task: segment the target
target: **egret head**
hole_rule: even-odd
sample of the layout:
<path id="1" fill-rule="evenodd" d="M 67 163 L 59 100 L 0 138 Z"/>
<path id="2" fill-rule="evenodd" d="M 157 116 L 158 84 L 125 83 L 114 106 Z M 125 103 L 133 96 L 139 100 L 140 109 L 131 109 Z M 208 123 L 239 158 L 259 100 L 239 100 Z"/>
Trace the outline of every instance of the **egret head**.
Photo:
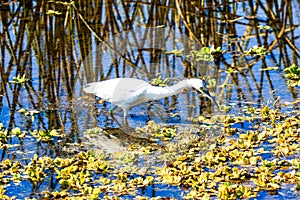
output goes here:
<path id="1" fill-rule="evenodd" d="M 196 78 L 190 78 L 192 79 L 188 79 L 187 82 L 189 85 L 191 87 L 201 92 L 202 94 L 208 98 L 220 109 L 220 106 L 219 105 L 210 94 L 207 87 L 206 86 L 205 82 L 203 80 Z"/>

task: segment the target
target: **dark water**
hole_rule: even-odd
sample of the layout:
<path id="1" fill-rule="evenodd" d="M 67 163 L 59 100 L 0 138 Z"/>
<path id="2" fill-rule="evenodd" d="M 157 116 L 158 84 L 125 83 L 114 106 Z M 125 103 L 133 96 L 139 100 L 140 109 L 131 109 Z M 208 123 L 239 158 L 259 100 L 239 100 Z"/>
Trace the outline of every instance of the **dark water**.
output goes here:
<path id="1" fill-rule="evenodd" d="M 148 82 L 160 76 L 164 79 L 169 78 L 169 86 L 187 77 L 199 77 L 216 81 L 210 86 L 210 91 L 220 105 L 231 105 L 229 114 L 240 115 L 243 111 L 244 106 L 259 108 L 266 104 L 272 107 L 275 101 L 284 113 L 299 109 L 299 104 L 284 105 L 289 102 L 299 100 L 299 87 L 289 87 L 283 70 L 293 64 L 299 64 L 300 52 L 300 31 L 299 0 L 267 3 L 263 1 L 225 1 L 221 3 L 206 1 L 202 4 L 194 2 L 186 2 L 180 4 L 176 1 L 143 3 L 118 1 L 89 1 L 67 4 L 44 1 L 31 2 L 27 1 L 7 1 L 0 4 L 1 17 L 0 30 L 1 38 L 0 67 L 0 120 L 10 136 L 12 128 L 18 127 L 27 134 L 22 141 L 13 136 L 9 137 L 7 143 L 17 147 L 0 149 L 1 160 L 9 159 L 26 163 L 35 155 L 55 157 L 64 153 L 64 146 L 85 141 L 84 133 L 87 129 L 96 127 L 107 128 L 119 128 L 118 124 L 111 118 L 108 112 L 114 106 L 108 103 L 100 104 L 98 99 L 86 94 L 82 91 L 84 85 L 90 82 L 122 77 L 134 77 Z M 145 103 L 132 109 L 129 118 L 130 127 L 145 126 L 150 119 L 162 124 L 188 125 L 192 123 L 189 119 L 201 115 L 210 117 L 221 113 L 214 105 L 194 91 L 190 91 L 177 96 L 159 100 L 150 105 Z M 7 196 L 16 196 L 20 199 L 34 195 L 49 188 L 56 189 L 48 180 L 35 189 L 28 181 L 24 180 L 18 186 L 12 183 L 5 188 Z M 213 60 L 205 60 L 190 56 L 192 52 L 203 47 L 220 47 L 227 52 L 219 56 L 215 56 Z M 67 137 L 47 142 L 41 142 L 28 133 L 36 130 L 51 130 L 56 129 Z M 180 197 L 180 193 L 169 189 L 166 193 L 163 188 L 156 191 L 155 195 Z M 266 54 L 245 55 L 253 46 L 264 47 Z M 123 115 L 122 110 L 116 110 L 115 116 L 120 123 Z M 173 49 L 182 50 L 180 55 L 169 54 Z M 244 124 L 237 128 L 251 129 L 252 124 Z M 17 76 L 20 80 L 24 74 L 26 79 L 14 82 Z M 25 108 L 26 114 L 17 111 Z M 21 193 L 16 193 L 17 188 L 22 188 Z"/>

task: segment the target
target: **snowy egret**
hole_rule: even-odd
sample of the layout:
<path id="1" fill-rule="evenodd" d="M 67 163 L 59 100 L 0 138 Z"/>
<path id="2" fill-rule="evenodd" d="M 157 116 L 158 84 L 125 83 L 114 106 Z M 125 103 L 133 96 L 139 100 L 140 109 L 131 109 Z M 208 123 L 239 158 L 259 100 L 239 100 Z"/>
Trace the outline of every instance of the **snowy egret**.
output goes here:
<path id="1" fill-rule="evenodd" d="M 157 100 L 166 97 L 180 93 L 184 89 L 188 89 L 193 88 L 201 92 L 204 96 L 208 97 L 219 109 L 219 106 L 209 93 L 205 83 L 203 80 L 196 78 L 192 78 L 183 80 L 171 86 L 164 87 L 154 86 L 142 80 L 137 79 L 133 78 L 117 78 L 98 82 L 93 82 L 86 85 L 83 90 L 85 92 L 94 94 L 99 97 L 103 100 L 108 101 L 113 104 L 123 109 L 124 115 L 124 123 L 127 124 L 127 118 L 129 110 L 134 107 L 142 103 L 153 100 Z"/>

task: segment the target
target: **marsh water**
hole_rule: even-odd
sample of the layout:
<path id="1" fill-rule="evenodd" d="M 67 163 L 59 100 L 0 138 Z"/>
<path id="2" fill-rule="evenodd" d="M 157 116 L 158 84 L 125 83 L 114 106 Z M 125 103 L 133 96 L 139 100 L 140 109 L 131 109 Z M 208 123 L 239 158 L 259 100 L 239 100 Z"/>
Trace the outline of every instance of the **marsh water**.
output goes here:
<path id="1" fill-rule="evenodd" d="M 294 64 L 299 66 L 300 50 L 300 2 L 296 0 L 288 1 L 160 1 L 89 1 L 68 2 L 60 1 L 6 1 L 0 3 L 0 32 L 1 36 L 0 69 L 0 120 L 2 132 L 1 149 L 1 161 L 9 160 L 23 164 L 28 164 L 35 154 L 39 157 L 61 158 L 72 157 L 78 153 L 101 148 L 108 153 L 122 151 L 125 143 L 138 143 L 147 137 L 141 135 L 138 139 L 133 136 L 135 128 L 146 126 L 150 120 L 160 125 L 175 126 L 182 130 L 190 130 L 203 124 L 192 120 L 201 116 L 208 118 L 218 115 L 229 114 L 233 116 L 241 116 L 247 107 L 260 108 L 266 105 L 278 109 L 284 113 L 289 113 L 299 109 L 299 85 L 291 86 L 284 70 Z M 178 95 L 139 105 L 130 111 L 129 122 L 130 129 L 122 127 L 123 110 L 119 109 L 114 111 L 115 119 L 110 116 L 109 112 L 114 106 L 82 91 L 87 83 L 122 77 L 136 78 L 163 86 L 174 84 L 185 78 L 198 77 L 204 79 L 209 87 L 210 92 L 224 110 L 219 110 L 205 97 L 193 90 L 184 92 Z M 11 180 L 5 183 L 5 194 L 16 199 L 31 198 L 40 198 L 43 191 L 62 191 L 55 175 L 38 184 L 28 181 L 24 175 L 17 184 Z M 149 198 L 157 196 L 181 198 L 180 191 L 174 186 L 158 185 L 156 189 L 147 189 L 140 193 Z M 97 137 L 97 141 L 85 134 L 88 130 L 97 127 L 109 134 L 114 134 L 114 141 L 107 141 L 107 137 Z M 30 132 L 57 130 L 50 141 Z M 256 124 L 242 123 L 235 127 L 249 131 Z M 148 161 L 139 160 L 137 166 L 156 164 L 154 156 Z M 262 193 L 260 198 L 285 198 L 284 194 L 273 196 L 267 193 Z M 19 127 L 23 138 L 11 133 Z M 218 137 L 220 129 L 215 129 L 214 134 Z M 158 161 L 157 166 L 163 165 Z"/>

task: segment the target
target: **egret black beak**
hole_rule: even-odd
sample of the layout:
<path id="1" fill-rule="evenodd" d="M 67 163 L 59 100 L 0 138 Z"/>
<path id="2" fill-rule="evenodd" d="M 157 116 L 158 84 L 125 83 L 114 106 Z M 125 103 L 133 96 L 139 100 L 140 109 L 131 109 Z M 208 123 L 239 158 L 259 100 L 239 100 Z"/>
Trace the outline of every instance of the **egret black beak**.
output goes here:
<path id="1" fill-rule="evenodd" d="M 219 105 L 215 100 L 210 94 L 208 91 L 202 91 L 204 90 L 201 91 L 203 95 L 207 97 L 217 106 L 219 110 L 221 109 Z"/>

